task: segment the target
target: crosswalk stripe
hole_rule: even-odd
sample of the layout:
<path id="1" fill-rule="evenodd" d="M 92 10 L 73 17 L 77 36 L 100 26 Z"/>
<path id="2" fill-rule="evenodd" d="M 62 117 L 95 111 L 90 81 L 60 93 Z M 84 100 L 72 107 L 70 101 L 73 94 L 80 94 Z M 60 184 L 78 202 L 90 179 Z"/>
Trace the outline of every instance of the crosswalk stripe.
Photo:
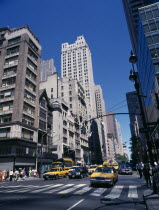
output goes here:
<path id="1" fill-rule="evenodd" d="M 32 186 L 34 187 L 29 186 L 31 187 L 25 186 L 24 185 L 22 189 L 9 190 L 5 190 L 5 192 L 10 193 L 15 192 L 13 193 L 22 192 L 29 191 L 34 188 L 39 188 L 39 186 Z"/>
<path id="2" fill-rule="evenodd" d="M 19 186 L 19 189 L 15 188 L 17 189 L 6 189 L 2 191 L 5 193 L 14 193 L 12 192 L 16 193 L 25 192 L 33 190 L 31 189 L 37 190 L 34 188 L 41 188 L 42 186 L 29 185 L 27 186 Z M 46 187 L 51 185 L 45 185 L 42 187 Z M 18 187 L 17 185 L 16 187 Z"/>
<path id="3" fill-rule="evenodd" d="M 77 185 L 72 188 L 62 191 L 61 191 L 56 194 L 65 194 L 75 190 L 78 188 L 85 186 L 87 184 L 80 184 L 78 185 Z"/>
<path id="4" fill-rule="evenodd" d="M 121 192 L 123 188 L 123 186 L 115 186 L 110 193 L 111 194 L 109 194 L 103 197 L 113 199 L 121 197 L 120 196 Z"/>
<path id="5" fill-rule="evenodd" d="M 36 190 L 36 189 L 31 191 L 30 193 L 38 193 L 44 191 L 49 190 L 49 189 L 54 187 L 54 185 L 49 186 L 44 188 L 41 188 Z"/>
<path id="6" fill-rule="evenodd" d="M 68 184 L 66 185 L 65 185 L 61 187 L 60 187 L 57 189 L 50 190 L 46 192 L 43 192 L 49 194 L 54 192 L 59 191 L 65 188 L 73 186 L 75 184 Z"/>
<path id="7" fill-rule="evenodd" d="M 129 186 L 129 190 L 128 197 L 133 198 L 138 198 L 137 190 L 137 186 Z"/>
<path id="8" fill-rule="evenodd" d="M 86 187 L 82 189 L 78 191 L 77 191 L 74 193 L 72 194 L 80 195 L 85 193 L 86 192 L 90 191 L 92 188 L 93 187 Z"/>
<path id="9" fill-rule="evenodd" d="M 56 185 L 52 185 L 50 186 L 49 184 L 49 187 L 44 187 L 44 185 L 42 189 L 41 187 L 42 187 L 41 185 L 40 189 L 36 189 L 40 187 L 39 186 L 37 187 L 36 185 L 36 188 L 30 188 L 17 191 L 20 193 L 27 192 L 32 193 L 36 193 L 44 191 L 48 189 L 57 187 L 62 185 L 63 184 L 58 184 Z"/>
<path id="10" fill-rule="evenodd" d="M 103 193 L 107 190 L 103 188 L 99 188 L 92 193 L 89 195 L 95 196 L 99 196 L 103 194 Z"/>

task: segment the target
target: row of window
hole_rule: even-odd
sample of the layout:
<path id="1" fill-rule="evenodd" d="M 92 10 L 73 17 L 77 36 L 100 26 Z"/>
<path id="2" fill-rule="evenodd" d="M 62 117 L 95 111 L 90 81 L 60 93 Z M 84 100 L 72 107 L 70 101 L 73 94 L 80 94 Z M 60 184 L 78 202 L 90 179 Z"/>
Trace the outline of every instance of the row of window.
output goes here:
<path id="1" fill-rule="evenodd" d="M 158 17 L 159 17 L 159 11 L 157 7 L 153 9 L 154 8 L 150 8 L 153 10 L 151 11 L 152 10 L 148 11 L 144 11 L 144 13 L 142 10 L 142 13 L 140 13 L 141 20 L 143 21 L 151 19 Z"/>

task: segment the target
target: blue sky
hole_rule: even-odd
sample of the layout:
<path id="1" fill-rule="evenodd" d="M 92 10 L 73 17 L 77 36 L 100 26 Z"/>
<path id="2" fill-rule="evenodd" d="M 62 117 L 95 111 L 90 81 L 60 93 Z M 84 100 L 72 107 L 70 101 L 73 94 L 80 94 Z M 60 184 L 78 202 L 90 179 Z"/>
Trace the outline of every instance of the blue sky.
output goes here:
<path id="1" fill-rule="evenodd" d="M 39 39 L 42 46 L 42 59 L 48 59 L 53 58 L 58 72 L 61 73 L 60 64 L 61 44 L 65 42 L 74 43 L 77 36 L 84 35 L 85 39 L 89 46 L 92 54 L 93 67 L 95 84 L 100 84 L 103 90 L 104 97 L 106 104 L 106 108 L 109 109 L 122 101 L 126 100 L 125 93 L 134 90 L 133 84 L 128 79 L 131 66 L 128 60 L 131 48 L 131 45 L 121 0 L 47 0 L 43 1 L 37 0 L 0 0 L 0 6 L 1 10 L 0 15 L 0 27 L 8 26 L 11 28 L 19 27 L 27 24 L 33 32 Z M 121 125 L 123 140 L 123 142 L 129 142 L 130 137 L 129 120 L 129 116 L 125 115 L 123 116 L 115 116 Z M 127 112 L 126 101 L 113 108 L 114 112 Z M 122 107 L 122 108 L 115 110 L 115 108 Z"/>

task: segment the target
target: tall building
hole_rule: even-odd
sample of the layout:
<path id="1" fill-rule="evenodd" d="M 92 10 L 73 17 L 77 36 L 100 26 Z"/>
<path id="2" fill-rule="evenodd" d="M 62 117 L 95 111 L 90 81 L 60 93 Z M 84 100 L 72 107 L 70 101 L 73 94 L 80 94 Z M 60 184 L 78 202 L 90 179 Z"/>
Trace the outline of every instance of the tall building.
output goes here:
<path id="1" fill-rule="evenodd" d="M 131 136 L 138 136 L 137 133 L 138 135 L 137 127 L 140 128 L 142 128 L 142 117 L 138 114 L 142 113 L 140 112 L 140 108 L 137 95 L 136 96 L 136 91 L 132 91 L 134 92 L 130 92 L 126 93 L 127 104 L 129 113 L 134 113 L 129 115 L 130 121 L 130 126 Z"/>
<path id="2" fill-rule="evenodd" d="M 100 121 L 97 123 L 100 130 L 101 127 L 102 131 L 98 133 L 102 135 L 99 136 L 101 136 L 100 139 L 101 139 L 103 160 L 106 160 L 107 158 L 108 151 L 107 142 L 107 135 L 108 131 L 107 124 L 107 117 L 102 117 L 96 121 Z M 96 103 L 97 117 L 99 117 L 106 114 L 105 103 L 103 96 L 103 94 L 102 89 L 100 85 L 95 85 L 95 99 Z"/>
<path id="3" fill-rule="evenodd" d="M 83 88 L 79 82 L 75 79 L 71 79 L 66 77 L 60 79 L 58 75 L 59 74 L 55 73 L 47 77 L 47 81 L 40 82 L 40 89 L 45 88 L 48 95 L 51 99 L 54 108 L 53 113 L 53 131 L 54 153 L 57 153 L 59 158 L 66 156 L 73 158 L 75 162 L 80 161 L 86 164 L 89 164 L 89 155 L 88 140 L 87 135 L 81 132 L 82 122 L 87 119 L 87 109 L 85 96 L 85 92 Z"/>
<path id="4" fill-rule="evenodd" d="M 123 143 L 121 129 L 120 124 L 116 119 L 116 123 L 117 135 L 118 143 L 119 151 L 118 155 L 119 154 L 123 155 Z"/>
<path id="5" fill-rule="evenodd" d="M 107 145 L 108 151 L 107 160 L 111 162 L 115 161 L 115 154 L 114 141 L 114 137 L 112 133 L 108 133 L 107 136 Z"/>
<path id="6" fill-rule="evenodd" d="M 137 64 L 138 72 L 142 94 L 147 97 L 144 97 L 143 100 L 145 105 L 146 111 L 147 121 L 150 122 L 155 122 L 158 118 L 158 112 L 156 108 L 155 103 L 157 104 L 156 98 L 156 94 L 158 94 L 159 92 L 159 58 L 159 48 L 158 44 L 159 40 L 159 26 L 158 22 L 159 12 L 159 3 L 155 3 L 148 6 L 143 7 L 139 9 L 139 15 L 138 36 L 138 60 Z"/>
<path id="7" fill-rule="evenodd" d="M 131 41 L 134 53 L 137 55 L 137 51 L 138 35 L 138 9 L 141 7 L 158 2 L 158 0 L 123 0 L 123 5 L 126 18 L 129 31 Z"/>
<path id="8" fill-rule="evenodd" d="M 56 72 L 56 69 L 54 65 L 54 60 L 52 59 L 48 60 L 44 61 L 46 60 L 41 60 L 40 69 L 40 79 L 41 83 L 42 81 L 46 81 L 48 76 L 51 75 Z"/>
<path id="9" fill-rule="evenodd" d="M 86 93 L 86 95 L 89 118 L 92 118 L 92 116 L 96 116 L 96 109 L 94 91 L 94 81 L 92 63 L 91 53 L 88 45 L 85 40 L 84 36 L 78 36 L 77 39 L 74 44 L 70 44 L 66 43 L 62 44 L 61 57 L 61 63 L 62 77 L 65 77 L 77 79 L 84 88 Z"/>
<path id="10" fill-rule="evenodd" d="M 119 122 L 116 121 L 118 120 L 116 120 L 113 112 L 107 112 L 107 114 L 111 114 L 106 117 L 107 118 L 108 134 L 110 133 L 111 135 L 112 140 L 113 138 L 114 144 L 114 149 L 116 154 L 123 154 L 122 141 L 121 131 Z"/>
<path id="11" fill-rule="evenodd" d="M 98 117 L 103 115 L 106 114 L 105 106 L 105 102 L 104 101 L 102 89 L 100 85 L 95 85 L 95 97 L 96 105 L 97 115 Z"/>
<path id="12" fill-rule="evenodd" d="M 0 29 L 0 161 L 1 169 L 13 169 L 19 167 L 35 167 L 35 159 L 37 143 L 38 116 L 39 98 L 39 72 L 41 47 L 38 40 L 28 26 L 24 26 L 22 27 L 13 29 L 9 29 L 8 27 Z"/>

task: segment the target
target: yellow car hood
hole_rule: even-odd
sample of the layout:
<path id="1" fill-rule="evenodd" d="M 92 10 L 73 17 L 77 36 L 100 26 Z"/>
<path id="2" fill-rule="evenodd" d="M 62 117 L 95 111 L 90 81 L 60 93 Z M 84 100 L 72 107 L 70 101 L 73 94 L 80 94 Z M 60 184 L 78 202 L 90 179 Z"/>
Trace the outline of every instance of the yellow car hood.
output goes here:
<path id="1" fill-rule="evenodd" d="M 94 173 L 89 177 L 93 177 L 91 178 L 96 177 L 98 176 L 99 178 L 99 176 L 107 178 L 113 178 L 114 176 L 114 174 L 110 173 L 94 172 L 96 173 Z"/>
<path id="2" fill-rule="evenodd" d="M 60 172 L 57 171 L 53 171 L 55 172 L 49 172 L 45 173 L 45 175 L 54 174 L 58 174 Z"/>
<path id="3" fill-rule="evenodd" d="M 95 168 L 89 168 L 88 171 L 95 171 L 97 169 Z"/>

